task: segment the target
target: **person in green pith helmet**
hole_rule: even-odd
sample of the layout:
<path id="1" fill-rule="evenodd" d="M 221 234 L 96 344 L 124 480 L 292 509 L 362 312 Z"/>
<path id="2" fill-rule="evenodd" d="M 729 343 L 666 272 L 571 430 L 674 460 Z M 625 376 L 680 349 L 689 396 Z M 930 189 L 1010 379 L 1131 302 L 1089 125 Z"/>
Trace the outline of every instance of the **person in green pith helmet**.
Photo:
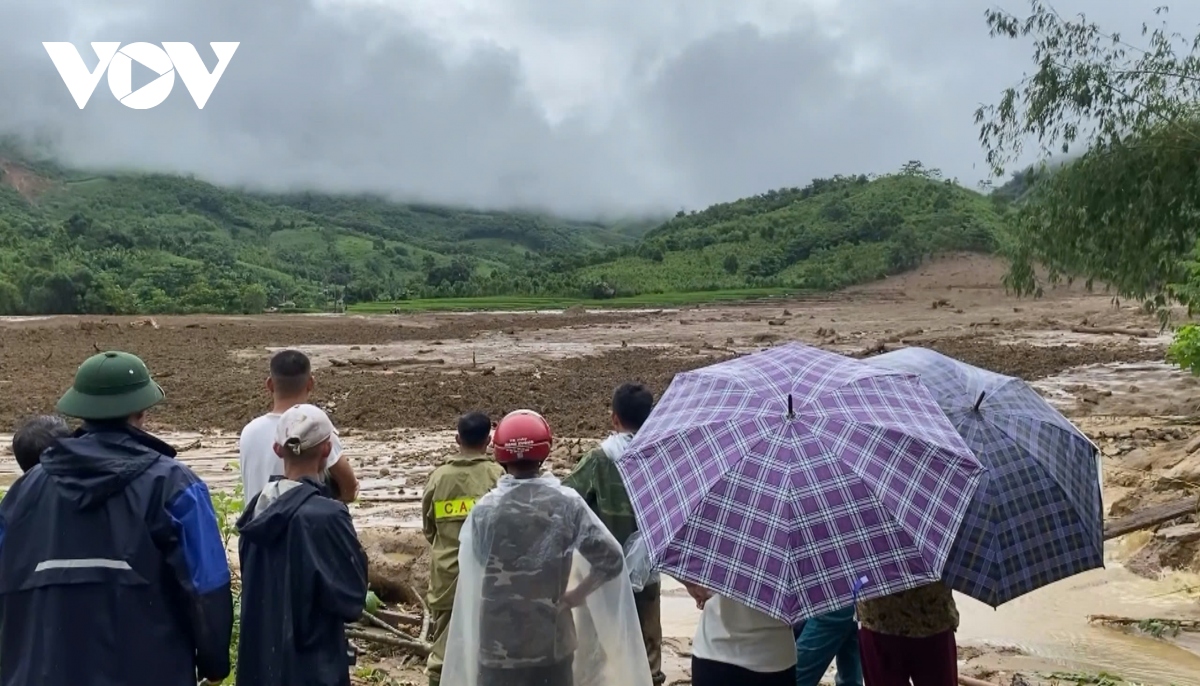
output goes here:
<path id="1" fill-rule="evenodd" d="M 141 359 L 128 353 L 112 351 L 90 357 L 78 368 L 73 384 L 56 405 L 61 414 L 82 420 L 84 425 L 70 436 L 57 439 L 41 456 L 41 466 L 18 478 L 0 504 L 0 635 L 0 683 L 57 686 L 97 683 L 194 686 L 199 679 L 220 683 L 230 672 L 230 643 L 233 625 L 233 607 L 228 563 L 207 485 L 175 457 L 176 450 L 143 430 L 146 412 L 165 398 Z M 69 646 L 70 659 L 63 659 L 63 646 Z"/>

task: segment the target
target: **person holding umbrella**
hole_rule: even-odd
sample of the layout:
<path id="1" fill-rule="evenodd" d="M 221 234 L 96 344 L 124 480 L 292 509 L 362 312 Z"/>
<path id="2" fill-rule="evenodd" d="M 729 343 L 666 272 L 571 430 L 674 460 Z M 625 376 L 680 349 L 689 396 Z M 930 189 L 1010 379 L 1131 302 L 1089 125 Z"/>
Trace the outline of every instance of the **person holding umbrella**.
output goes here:
<path id="1" fill-rule="evenodd" d="M 860 602 L 858 608 L 860 625 L 859 636 L 863 673 L 868 686 L 957 686 L 958 680 L 957 649 L 955 635 L 960 620 L 951 590 L 939 581 L 924 586 L 888 596 Z"/>
<path id="2" fill-rule="evenodd" d="M 797 665 L 796 686 L 818 686 L 830 664 L 836 661 L 836 675 L 835 686 L 863 686 L 863 671 L 858 637 L 859 629 L 855 606 L 850 606 L 805 620 L 793 630 L 796 636 Z"/>
<path id="3" fill-rule="evenodd" d="M 649 566 L 720 598 L 732 600 L 783 624 L 779 641 L 796 658 L 790 627 L 806 619 L 938 581 L 984 469 L 916 375 L 879 368 L 813 347 L 792 343 L 677 375 L 618 463 L 648 551 Z M 739 613 L 723 602 L 703 621 L 718 631 Z"/>
<path id="4" fill-rule="evenodd" d="M 970 503 L 943 570 L 943 581 L 859 604 L 863 664 L 869 686 L 913 683 L 917 686 L 953 686 L 957 681 L 957 653 L 954 635 L 959 619 L 952 589 L 995 607 L 1055 581 L 1103 566 L 1103 508 L 1096 446 L 1024 381 L 969 365 L 931 350 L 911 347 L 869 358 L 866 362 L 880 369 L 918 376 L 953 426 L 987 470 Z"/>
<path id="5" fill-rule="evenodd" d="M 694 584 L 683 583 L 702 613 L 693 642 L 693 654 L 691 668 L 693 686 L 727 686 L 732 683 L 741 686 L 796 686 L 796 666 L 797 656 L 791 626 L 735 600 L 715 595 L 710 591 Z"/>

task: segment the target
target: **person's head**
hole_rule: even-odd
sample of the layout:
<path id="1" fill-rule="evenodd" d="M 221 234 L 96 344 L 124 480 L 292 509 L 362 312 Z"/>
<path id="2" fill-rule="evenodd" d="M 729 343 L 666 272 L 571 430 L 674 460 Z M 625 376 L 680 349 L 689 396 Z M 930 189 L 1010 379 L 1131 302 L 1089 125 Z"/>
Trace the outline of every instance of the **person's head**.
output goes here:
<path id="1" fill-rule="evenodd" d="M 486 414 L 479 412 L 470 412 L 460 417 L 457 424 L 456 442 L 462 450 L 469 452 L 480 453 L 486 452 L 491 435 L 491 420 Z"/>
<path id="2" fill-rule="evenodd" d="M 530 478 L 540 474 L 542 465 L 549 456 L 553 441 L 552 433 L 548 422 L 539 414 L 530 410 L 517 410 L 506 415 L 497 425 L 492 440 L 496 460 L 505 468 L 506 472 L 517 478 Z"/>
<path id="3" fill-rule="evenodd" d="M 302 476 L 318 476 L 323 472 L 332 450 L 332 439 L 338 433 L 326 413 L 318 407 L 308 404 L 299 404 L 288 409 L 282 414 L 276 428 L 274 451 L 284 461 L 285 473 L 289 478 L 298 478 Z"/>
<path id="4" fill-rule="evenodd" d="M 654 405 L 654 396 L 644 385 L 633 383 L 627 383 L 620 386 L 615 390 L 612 400 L 612 421 L 614 430 L 633 433 L 640 430 L 650 415 Z"/>
<path id="5" fill-rule="evenodd" d="M 275 354 L 270 361 L 270 375 L 267 381 L 267 387 L 275 399 L 280 400 L 304 399 L 311 393 L 314 383 L 310 361 L 307 355 L 297 350 L 284 350 Z"/>
<path id="6" fill-rule="evenodd" d="M 77 370 L 72 387 L 66 391 L 55 407 L 60 414 L 93 423 L 127 423 L 139 428 L 143 428 L 146 411 L 166 398 L 164 391 L 152 378 L 144 362 L 136 356 L 126 352 L 110 351 L 92 356 L 83 362 Z"/>
<path id="7" fill-rule="evenodd" d="M 12 451 L 22 472 L 27 472 L 39 464 L 41 454 L 59 438 L 70 436 L 70 431 L 65 421 L 57 415 L 43 415 L 28 419 L 17 428 L 12 439 Z"/>

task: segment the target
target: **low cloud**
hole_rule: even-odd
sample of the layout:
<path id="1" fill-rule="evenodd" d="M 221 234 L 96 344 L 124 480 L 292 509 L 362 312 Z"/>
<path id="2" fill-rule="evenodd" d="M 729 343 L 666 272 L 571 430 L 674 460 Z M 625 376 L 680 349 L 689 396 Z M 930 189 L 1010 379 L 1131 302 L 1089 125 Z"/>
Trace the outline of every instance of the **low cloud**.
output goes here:
<path id="1" fill-rule="evenodd" d="M 986 176 L 971 113 L 1021 76 L 1029 63 L 1028 46 L 988 39 L 982 13 L 991 3 L 957 0 L 780 3 L 772 0 L 632 2 L 503 0 L 487 3 L 423 0 L 338 3 L 297 0 L 178 0 L 44 0 L 34 3 L 0 0 L 0 131 L 44 138 L 71 164 L 190 173 L 217 182 L 273 190 L 296 189 L 384 193 L 397 198 L 492 207 L 536 207 L 579 216 L 693 208 L 837 173 L 885 173 L 914 158 L 970 183 Z M 116 103 L 103 80 L 84 111 L 77 109 L 40 42 L 72 41 L 92 67 L 91 40 L 195 43 L 210 69 L 216 64 L 208 41 L 238 41 L 242 44 L 204 110 L 197 110 L 178 78 L 173 95 L 155 110 L 135 111 Z M 1131 1 L 1106 18 L 1127 23 L 1151 17 L 1149 4 Z"/>

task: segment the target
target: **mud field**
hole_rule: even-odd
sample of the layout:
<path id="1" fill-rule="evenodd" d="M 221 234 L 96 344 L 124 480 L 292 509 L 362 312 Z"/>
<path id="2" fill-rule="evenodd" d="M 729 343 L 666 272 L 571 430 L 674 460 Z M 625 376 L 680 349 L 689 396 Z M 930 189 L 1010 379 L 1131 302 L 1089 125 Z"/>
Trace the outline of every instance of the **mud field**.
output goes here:
<path id="1" fill-rule="evenodd" d="M 999 286 L 1004 266 L 986 258 L 959 256 L 935 262 L 916 272 L 823 298 L 652 311 L 337 316 L 34 318 L 0 322 L 0 430 L 25 416 L 50 410 L 84 357 L 116 348 L 141 355 L 168 395 L 149 421 L 215 489 L 236 484 L 236 431 L 270 404 L 264 385 L 269 355 L 285 346 L 305 350 L 318 366 L 315 402 L 328 410 L 341 430 L 364 489 L 353 511 L 380 571 L 372 576 L 398 574 L 419 588 L 425 577 L 416 507 L 426 476 L 452 447 L 452 423 L 461 412 L 478 408 L 497 417 L 520 406 L 542 411 L 563 439 L 552 462 L 560 472 L 608 428 L 608 400 L 614 385 L 639 380 L 661 393 L 678 372 L 792 339 L 859 356 L 907 345 L 923 345 L 980 366 L 1028 379 L 1100 444 L 1105 453 L 1106 505 L 1113 517 L 1197 491 L 1200 475 L 1199 381 L 1161 362 L 1168 339 L 1137 306 L 1068 286 L 1053 290 L 1040 300 L 1016 300 Z M 1109 671 L 1146 684 L 1200 684 L 1200 655 L 1186 652 L 1186 638 L 1165 642 L 1087 625 L 1088 613 L 1200 618 L 1200 605 L 1188 587 L 1200 580 L 1200 528 L 1194 541 L 1169 545 L 1152 533 L 1134 534 L 1110 543 L 1110 567 L 1056 584 L 993 612 L 961 598 L 963 671 L 1009 684 L 1007 675 Z M 663 601 L 670 680 L 684 680 L 696 611 L 678 588 Z M 419 683 L 419 669 L 385 659 L 393 678 Z M 0 462 L 0 481 L 15 478 L 16 466 L 9 455 Z"/>

